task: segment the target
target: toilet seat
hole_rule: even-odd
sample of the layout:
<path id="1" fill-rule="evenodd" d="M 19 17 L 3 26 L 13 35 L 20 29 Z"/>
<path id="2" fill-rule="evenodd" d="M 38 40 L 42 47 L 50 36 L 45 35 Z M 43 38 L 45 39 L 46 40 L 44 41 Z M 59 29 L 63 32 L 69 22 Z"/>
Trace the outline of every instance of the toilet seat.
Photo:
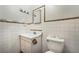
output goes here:
<path id="1" fill-rule="evenodd" d="M 46 51 L 48 52 L 44 52 L 47 53 L 55 53 L 51 51 Z"/>

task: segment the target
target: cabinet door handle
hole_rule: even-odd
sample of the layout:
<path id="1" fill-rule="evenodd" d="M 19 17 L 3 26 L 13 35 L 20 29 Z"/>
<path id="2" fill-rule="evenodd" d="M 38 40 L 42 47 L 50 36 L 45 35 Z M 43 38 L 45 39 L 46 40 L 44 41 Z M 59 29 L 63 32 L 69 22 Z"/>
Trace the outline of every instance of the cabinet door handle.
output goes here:
<path id="1" fill-rule="evenodd" d="M 37 44 L 37 40 L 35 39 L 33 39 L 32 42 L 33 44 Z"/>

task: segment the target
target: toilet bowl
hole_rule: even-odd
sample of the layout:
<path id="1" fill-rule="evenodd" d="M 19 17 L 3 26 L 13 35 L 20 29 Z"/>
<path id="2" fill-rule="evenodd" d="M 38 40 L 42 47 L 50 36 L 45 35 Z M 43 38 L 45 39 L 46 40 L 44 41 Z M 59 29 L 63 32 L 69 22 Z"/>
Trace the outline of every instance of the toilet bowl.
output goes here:
<path id="1" fill-rule="evenodd" d="M 63 52 L 64 46 L 64 39 L 56 38 L 51 37 L 47 37 L 47 43 L 48 49 L 49 51 L 44 52 L 47 53 L 59 53 Z"/>

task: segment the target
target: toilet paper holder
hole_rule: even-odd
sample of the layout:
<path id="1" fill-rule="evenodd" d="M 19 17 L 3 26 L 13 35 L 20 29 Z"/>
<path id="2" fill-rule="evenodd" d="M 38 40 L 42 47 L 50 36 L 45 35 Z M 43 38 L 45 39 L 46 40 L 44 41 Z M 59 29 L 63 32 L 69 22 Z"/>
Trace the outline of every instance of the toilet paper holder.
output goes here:
<path id="1" fill-rule="evenodd" d="M 33 39 L 32 42 L 34 45 L 37 44 L 37 40 L 35 39 Z"/>

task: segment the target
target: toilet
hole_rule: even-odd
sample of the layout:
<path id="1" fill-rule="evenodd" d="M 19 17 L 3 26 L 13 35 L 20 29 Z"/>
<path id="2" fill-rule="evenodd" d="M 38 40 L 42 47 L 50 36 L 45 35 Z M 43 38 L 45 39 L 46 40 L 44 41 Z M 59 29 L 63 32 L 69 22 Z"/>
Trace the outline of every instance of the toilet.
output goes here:
<path id="1" fill-rule="evenodd" d="M 56 38 L 58 37 L 55 38 L 51 37 L 47 37 L 46 42 L 47 40 L 48 51 L 44 52 L 47 53 L 59 53 L 63 52 L 64 46 L 64 39 Z"/>

